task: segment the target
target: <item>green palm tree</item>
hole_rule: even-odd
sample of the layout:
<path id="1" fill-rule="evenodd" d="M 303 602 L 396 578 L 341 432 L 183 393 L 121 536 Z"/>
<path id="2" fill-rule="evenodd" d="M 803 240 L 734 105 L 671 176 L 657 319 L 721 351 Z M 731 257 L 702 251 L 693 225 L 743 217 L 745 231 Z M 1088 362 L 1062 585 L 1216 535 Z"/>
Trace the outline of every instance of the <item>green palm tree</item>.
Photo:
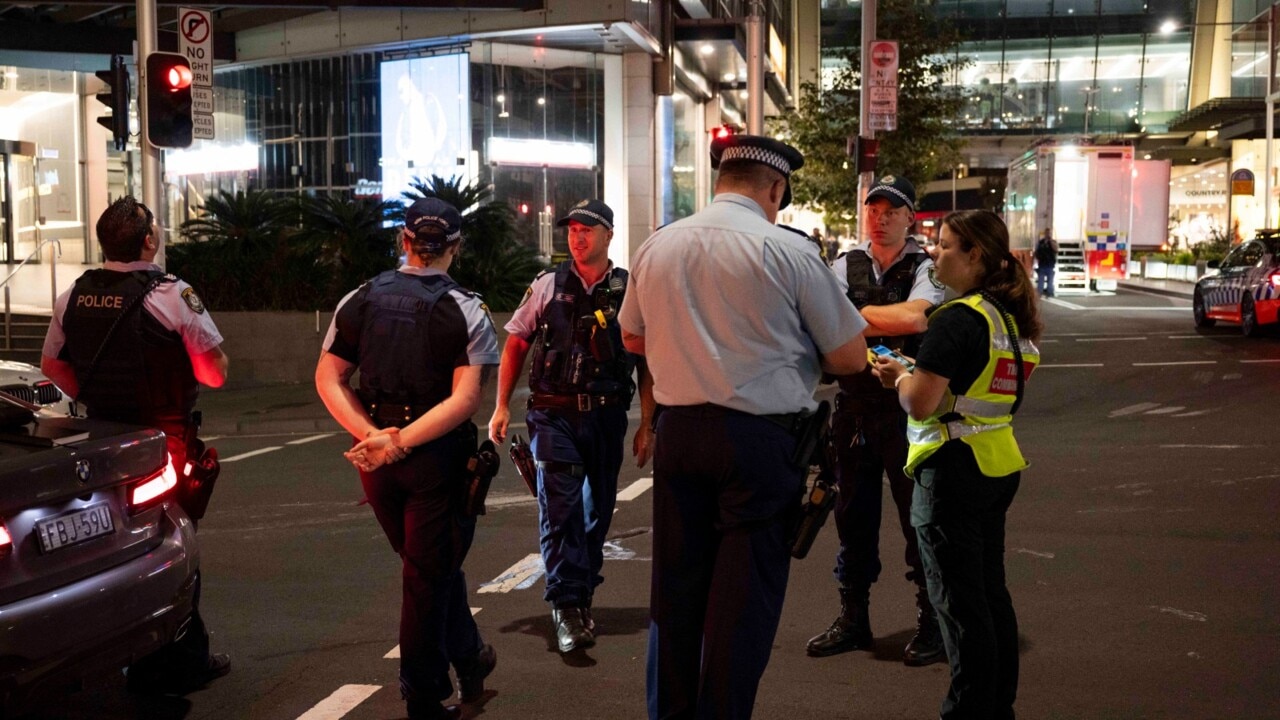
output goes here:
<path id="1" fill-rule="evenodd" d="M 535 249 L 518 241 L 515 236 L 513 214 L 505 204 L 493 201 L 493 188 L 475 183 L 463 186 L 460 175 L 446 179 L 433 174 L 429 179 L 415 178 L 410 183 L 412 189 L 401 194 L 409 202 L 425 197 L 438 198 L 454 206 L 462 215 L 463 252 L 450 270 L 450 275 L 462 286 L 481 295 L 492 310 L 502 312 L 514 310 L 522 299 L 526 287 L 545 266 Z"/>
<path id="2" fill-rule="evenodd" d="M 322 196 L 302 199 L 300 208 L 303 227 L 297 246 L 312 252 L 315 264 L 327 277 L 327 296 L 335 302 L 344 293 L 381 272 L 395 267 L 397 252 L 396 244 L 397 232 L 391 221 L 400 208 L 397 202 Z"/>

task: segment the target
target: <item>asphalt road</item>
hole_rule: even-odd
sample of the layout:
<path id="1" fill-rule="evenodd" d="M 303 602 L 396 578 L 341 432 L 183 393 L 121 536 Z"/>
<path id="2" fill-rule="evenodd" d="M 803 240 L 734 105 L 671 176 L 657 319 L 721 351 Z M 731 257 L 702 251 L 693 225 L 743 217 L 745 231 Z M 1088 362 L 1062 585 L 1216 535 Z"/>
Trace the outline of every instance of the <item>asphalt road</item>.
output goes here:
<path id="1" fill-rule="evenodd" d="M 1119 295 L 1067 298 L 1044 305 L 1043 365 L 1033 376 L 1015 428 L 1031 464 L 1008 519 L 1007 566 L 1022 638 L 1022 677 L 1017 710 L 1025 718 L 1279 718 L 1280 562 L 1280 465 L 1276 461 L 1276 392 L 1280 387 L 1280 338 L 1246 340 L 1230 325 L 1196 332 L 1186 300 L 1121 291 Z M 213 442 L 228 461 L 201 534 L 205 582 L 203 606 L 216 649 L 233 655 L 233 674 L 185 699 L 142 700 L 128 697 L 117 678 L 106 678 L 47 706 L 36 718 L 229 718 L 362 720 L 405 717 L 395 680 L 400 568 L 362 498 L 355 473 L 339 455 L 347 439 L 313 430 L 292 434 L 227 434 Z M 500 657 L 485 699 L 467 718 L 644 718 L 644 676 L 651 524 L 647 471 L 625 466 L 619 487 L 632 489 L 615 514 L 605 583 L 596 596 L 599 645 L 565 657 L 555 651 L 537 563 L 537 509 L 507 463 L 495 484 L 466 569 L 475 617 Z M 947 667 L 907 668 L 899 660 L 913 628 L 913 590 L 903 578 L 902 539 L 887 511 L 882 542 L 883 576 L 871 595 L 876 650 L 815 660 L 804 656 L 805 640 L 825 628 L 838 608 L 831 571 L 836 537 L 828 527 L 807 560 L 794 563 L 781 627 L 756 707 L 757 718 L 933 718 L 947 685 Z"/>

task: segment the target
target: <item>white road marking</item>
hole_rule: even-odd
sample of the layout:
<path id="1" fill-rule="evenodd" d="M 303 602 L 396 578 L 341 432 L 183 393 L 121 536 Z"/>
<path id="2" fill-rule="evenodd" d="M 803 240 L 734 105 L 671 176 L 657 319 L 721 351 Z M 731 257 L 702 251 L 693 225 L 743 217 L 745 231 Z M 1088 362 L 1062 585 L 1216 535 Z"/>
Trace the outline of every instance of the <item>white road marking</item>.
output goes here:
<path id="1" fill-rule="evenodd" d="M 1144 414 L 1159 415 L 1172 414 L 1186 409 L 1185 406 L 1170 406 L 1149 410 Z"/>
<path id="2" fill-rule="evenodd" d="M 362 685 L 352 684 L 342 686 L 332 694 L 299 717 L 298 720 L 337 720 L 341 718 L 382 687 L 378 685 Z"/>
<path id="3" fill-rule="evenodd" d="M 1036 551 L 1024 548 L 1012 548 L 1013 552 L 1018 553 L 1031 555 L 1037 557 L 1048 559 L 1053 559 L 1057 556 L 1052 552 Z"/>
<path id="4" fill-rule="evenodd" d="M 1055 368 L 1089 368 L 1104 367 L 1104 363 L 1081 363 L 1077 364 L 1048 364 L 1038 365 L 1036 369 Z"/>
<path id="5" fill-rule="evenodd" d="M 1184 312 L 1190 312 L 1190 307 L 1131 307 L 1115 306 L 1113 307 L 1096 307 L 1087 309 L 1094 311 L 1112 311 L 1139 312 L 1146 311 L 1159 312 L 1163 311 Z"/>
<path id="6" fill-rule="evenodd" d="M 635 558 L 635 552 L 627 549 L 613 541 L 606 541 L 603 545 L 603 558 L 610 560 L 629 560 Z"/>
<path id="7" fill-rule="evenodd" d="M 1243 359 L 1238 362 L 1249 364 L 1274 363 L 1280 363 L 1280 359 Z"/>
<path id="8" fill-rule="evenodd" d="M 1069 309 L 1076 310 L 1082 310 L 1087 309 L 1083 306 L 1072 303 L 1056 298 L 1043 298 L 1043 301 L 1055 305 Z"/>
<path id="9" fill-rule="evenodd" d="M 617 501 L 624 502 L 632 501 L 651 488 L 653 484 L 653 477 L 644 477 L 634 482 L 623 490 L 617 493 Z"/>
<path id="10" fill-rule="evenodd" d="M 1109 417 L 1113 418 L 1143 412 L 1160 407 L 1160 403 L 1140 403 L 1114 410 L 1109 413 Z"/>
<path id="11" fill-rule="evenodd" d="M 383 659 L 398 659 L 401 657 L 400 652 L 400 646 L 396 644 L 387 654 L 383 656 Z M 480 612 L 482 608 L 471 607 L 470 610 L 473 617 Z"/>
<path id="12" fill-rule="evenodd" d="M 1158 612 L 1172 614 L 1182 619 L 1200 622 L 1206 622 L 1208 618 L 1204 613 L 1193 611 L 1189 611 L 1168 607 L 1160 607 L 1152 605 L 1149 609 L 1157 610 Z"/>
<path id="13" fill-rule="evenodd" d="M 327 433 L 303 438 L 287 442 L 286 445 L 300 445 L 327 438 L 334 436 L 337 433 Z"/>
<path id="14" fill-rule="evenodd" d="M 1199 339 L 1201 340 L 1220 339 L 1220 337 L 1236 337 L 1234 336 L 1220 336 L 1198 335 L 1175 335 L 1171 336 L 1167 336 L 1167 339 L 1176 339 L 1180 340 L 1185 339 Z"/>
<path id="15" fill-rule="evenodd" d="M 212 435 L 214 436 L 202 437 L 201 439 L 206 442 L 211 442 L 222 438 L 224 436 L 218 435 Z"/>
<path id="16" fill-rule="evenodd" d="M 220 459 L 220 464 L 225 464 L 260 455 L 282 449 L 282 446 L 271 446 L 229 457 Z"/>
<path id="17" fill-rule="evenodd" d="M 1210 365 L 1217 364 L 1218 361 L 1210 360 L 1204 361 L 1178 361 L 1156 362 L 1137 362 L 1131 363 L 1135 367 L 1149 367 L 1172 366 Z"/>
<path id="18" fill-rule="evenodd" d="M 526 589 L 536 582 L 545 572 L 543 560 L 540 554 L 534 553 L 527 556 L 490 582 L 482 584 L 477 591 L 478 594 L 497 593 L 507 593 L 514 589 Z"/>
<path id="19" fill-rule="evenodd" d="M 1228 444 L 1169 444 L 1157 446 L 1161 449 L 1213 449 L 1236 450 L 1245 448 L 1251 446 Z"/>
<path id="20" fill-rule="evenodd" d="M 1095 342 L 1118 341 L 1145 341 L 1149 339 L 1144 336 L 1131 336 L 1127 337 L 1110 337 L 1088 338 L 1077 338 L 1075 342 Z"/>

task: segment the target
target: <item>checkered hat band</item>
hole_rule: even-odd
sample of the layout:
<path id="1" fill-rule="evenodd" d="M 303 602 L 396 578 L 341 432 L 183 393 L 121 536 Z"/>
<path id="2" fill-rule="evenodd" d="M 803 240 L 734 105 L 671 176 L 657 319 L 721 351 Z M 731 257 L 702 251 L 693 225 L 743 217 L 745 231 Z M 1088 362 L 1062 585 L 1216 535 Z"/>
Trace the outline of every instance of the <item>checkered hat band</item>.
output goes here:
<path id="1" fill-rule="evenodd" d="M 875 192 L 883 191 L 894 195 L 901 199 L 908 207 L 914 209 L 914 203 L 906 194 L 891 186 L 887 185 L 876 185 L 868 194 Z"/>
<path id="2" fill-rule="evenodd" d="M 419 224 L 426 222 L 435 225 L 441 229 L 447 231 L 448 225 L 446 221 L 441 218 L 435 217 L 424 217 L 419 220 Z M 445 236 L 445 241 L 451 243 L 461 239 L 461 229 Z M 411 239 L 416 239 L 416 233 L 410 228 L 406 226 L 404 230 L 405 235 Z"/>
<path id="3" fill-rule="evenodd" d="M 721 162 L 736 160 L 746 160 L 765 164 L 787 176 L 792 172 L 789 162 L 780 154 L 767 149 L 755 146 L 738 145 L 724 149 L 721 158 Z"/>
<path id="4" fill-rule="evenodd" d="M 608 221 L 605 217 L 599 214 L 583 208 L 578 208 L 570 211 L 568 216 L 571 220 L 575 216 L 584 216 L 593 219 L 606 227 L 606 229 L 612 229 L 612 223 Z"/>

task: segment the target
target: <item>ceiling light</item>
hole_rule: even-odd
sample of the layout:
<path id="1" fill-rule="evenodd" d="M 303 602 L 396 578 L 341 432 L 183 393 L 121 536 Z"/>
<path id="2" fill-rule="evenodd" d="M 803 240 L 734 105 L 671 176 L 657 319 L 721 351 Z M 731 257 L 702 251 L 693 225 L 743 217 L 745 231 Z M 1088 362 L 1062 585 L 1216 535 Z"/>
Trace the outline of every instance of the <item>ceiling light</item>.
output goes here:
<path id="1" fill-rule="evenodd" d="M 725 82 L 734 82 L 737 78 L 736 74 L 732 73 L 725 73 L 721 79 Z"/>
<path id="2" fill-rule="evenodd" d="M 715 47 L 709 43 L 705 43 L 700 46 L 699 50 L 700 54 L 705 56 L 713 54 L 715 51 Z"/>

